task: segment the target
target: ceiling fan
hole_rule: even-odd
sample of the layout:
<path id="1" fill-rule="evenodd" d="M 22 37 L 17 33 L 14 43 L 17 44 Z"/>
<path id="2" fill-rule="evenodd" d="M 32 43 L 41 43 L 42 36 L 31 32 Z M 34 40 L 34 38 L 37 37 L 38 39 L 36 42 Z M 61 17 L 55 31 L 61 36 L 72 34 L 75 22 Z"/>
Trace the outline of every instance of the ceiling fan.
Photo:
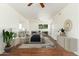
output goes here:
<path id="1" fill-rule="evenodd" d="M 44 3 L 39 3 L 42 8 L 44 8 L 45 7 Z M 30 6 L 34 3 L 30 3 L 26 6 Z"/>

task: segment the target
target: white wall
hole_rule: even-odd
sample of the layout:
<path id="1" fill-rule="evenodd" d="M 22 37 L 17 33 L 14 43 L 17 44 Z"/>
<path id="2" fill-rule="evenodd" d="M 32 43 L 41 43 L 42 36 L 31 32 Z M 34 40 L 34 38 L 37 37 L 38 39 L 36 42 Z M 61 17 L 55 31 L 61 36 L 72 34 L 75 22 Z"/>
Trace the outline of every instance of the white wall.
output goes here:
<path id="1" fill-rule="evenodd" d="M 30 29 L 30 31 L 40 31 L 38 30 L 43 31 L 48 31 L 49 36 L 51 32 L 50 31 L 50 27 L 52 20 L 52 19 L 48 13 L 46 12 L 42 13 L 44 12 L 41 13 L 41 11 L 37 16 L 39 17 L 36 19 L 30 19 L 29 21 L 30 25 L 29 23 Z M 48 24 L 48 29 L 42 29 L 40 30 L 38 26 L 40 24 Z"/>
<path id="2" fill-rule="evenodd" d="M 11 28 L 15 31 L 18 31 L 19 27 L 19 24 L 22 24 L 24 28 L 27 28 L 25 29 L 29 30 L 29 23 L 27 19 L 26 19 L 16 11 L 7 4 L 0 4 L 0 52 L 1 54 L 3 52 L 2 48 L 3 50 L 2 46 L 3 48 L 2 43 L 2 30 L 1 29 L 4 29 Z"/>
<path id="3" fill-rule="evenodd" d="M 7 4 L 0 4 L 0 26 L 1 24 L 0 28 L 11 28 L 11 27 L 16 29 L 17 28 L 18 30 L 19 26 L 20 22 L 23 26 L 24 27 L 26 28 L 30 26 L 27 25 L 28 24 L 28 20 L 27 20 L 21 15 Z M 25 24 L 26 23 L 26 26 L 24 26 Z"/>
<path id="4" fill-rule="evenodd" d="M 72 22 L 72 27 L 71 31 L 68 32 L 70 33 L 66 34 L 71 37 L 73 37 L 77 39 L 78 39 L 78 40 L 77 44 L 78 42 L 77 51 L 74 52 L 77 52 L 79 54 L 79 4 L 68 4 L 67 6 L 60 11 L 58 11 L 60 12 L 55 15 L 57 16 L 54 16 L 53 20 L 54 18 L 54 24 L 55 22 L 54 26 L 55 24 L 56 30 L 57 30 L 63 27 L 64 22 L 66 19 L 70 19 Z M 74 43 L 73 42 L 73 44 L 74 44 Z"/>
<path id="5" fill-rule="evenodd" d="M 42 21 L 38 19 L 32 19 L 28 22 L 30 22 L 29 26 L 30 32 L 33 31 L 48 31 L 50 36 L 50 28 L 51 22 L 46 21 Z M 39 25 L 38 27 L 39 24 L 48 24 L 48 29 L 39 29 Z"/>

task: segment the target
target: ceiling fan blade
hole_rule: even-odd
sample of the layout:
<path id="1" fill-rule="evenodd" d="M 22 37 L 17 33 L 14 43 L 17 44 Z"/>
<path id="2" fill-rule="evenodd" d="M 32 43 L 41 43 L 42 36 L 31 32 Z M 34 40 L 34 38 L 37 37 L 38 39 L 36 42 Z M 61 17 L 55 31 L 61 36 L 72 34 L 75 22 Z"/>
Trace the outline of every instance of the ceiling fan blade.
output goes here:
<path id="1" fill-rule="evenodd" d="M 34 3 L 29 3 L 28 6 L 30 6 Z"/>
<path id="2" fill-rule="evenodd" d="M 44 8 L 46 6 L 42 3 L 40 3 L 41 7 Z"/>

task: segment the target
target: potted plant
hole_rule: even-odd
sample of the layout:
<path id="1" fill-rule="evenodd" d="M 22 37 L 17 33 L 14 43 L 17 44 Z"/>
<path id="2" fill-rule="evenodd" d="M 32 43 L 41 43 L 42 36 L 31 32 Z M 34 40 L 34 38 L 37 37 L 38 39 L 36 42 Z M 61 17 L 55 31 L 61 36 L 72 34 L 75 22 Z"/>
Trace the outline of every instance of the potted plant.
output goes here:
<path id="1" fill-rule="evenodd" d="M 62 32 L 66 33 L 63 31 L 65 31 L 62 27 L 61 32 Z"/>
<path id="2" fill-rule="evenodd" d="M 11 41 L 12 41 L 14 36 L 12 35 L 15 33 L 7 31 L 3 30 L 3 40 L 5 44 L 6 42 L 5 50 L 4 48 L 5 52 L 9 52 L 11 49 Z"/>
<path id="3" fill-rule="evenodd" d="M 65 35 L 65 31 L 62 27 L 60 30 L 60 32 L 61 30 L 60 35 L 64 36 L 62 35 Z"/>

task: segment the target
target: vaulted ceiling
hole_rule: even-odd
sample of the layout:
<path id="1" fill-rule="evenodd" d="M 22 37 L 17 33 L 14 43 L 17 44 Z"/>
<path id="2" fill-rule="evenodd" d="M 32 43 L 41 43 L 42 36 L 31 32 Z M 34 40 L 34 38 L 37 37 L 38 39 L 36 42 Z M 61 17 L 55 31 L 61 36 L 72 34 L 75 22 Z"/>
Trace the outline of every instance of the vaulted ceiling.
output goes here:
<path id="1" fill-rule="evenodd" d="M 25 18 L 30 19 L 38 19 L 39 15 L 42 14 L 47 14 L 51 16 L 52 17 L 59 11 L 67 5 L 66 3 L 44 3 L 45 5 L 44 9 L 43 7 L 42 9 L 39 3 L 34 3 L 33 5 L 29 6 L 26 5 L 29 3 L 10 3 L 9 5 L 14 8 L 14 9 L 25 17 Z"/>

